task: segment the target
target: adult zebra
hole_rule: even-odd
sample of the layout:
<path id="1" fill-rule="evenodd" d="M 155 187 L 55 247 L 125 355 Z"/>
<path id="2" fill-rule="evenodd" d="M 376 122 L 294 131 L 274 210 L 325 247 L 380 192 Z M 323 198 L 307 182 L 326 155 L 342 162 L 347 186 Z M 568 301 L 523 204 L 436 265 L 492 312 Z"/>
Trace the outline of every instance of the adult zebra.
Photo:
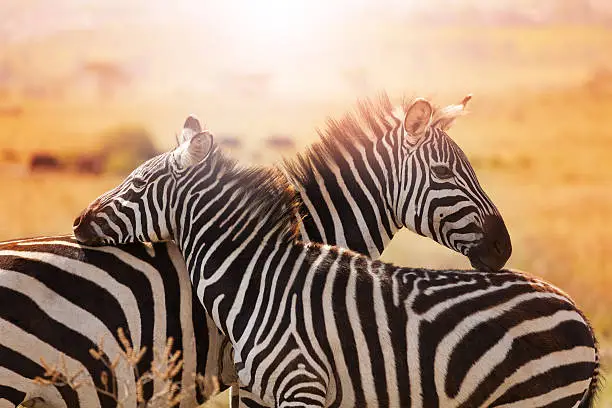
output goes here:
<path id="1" fill-rule="evenodd" d="M 123 328 L 134 347 L 147 346 L 147 351 L 136 367 L 141 374 L 150 368 L 154 355 L 153 350 L 163 350 L 168 337 L 173 337 L 175 348 L 184 352 L 184 368 L 179 378 L 186 388 L 194 386 L 194 372 L 216 376 L 218 351 L 222 338 L 206 316 L 203 307 L 192 292 L 183 257 L 177 247 L 170 243 L 125 245 L 118 248 L 88 248 L 81 245 L 71 236 L 57 236 L 0 243 L 0 407 L 15 406 L 24 401 L 42 400 L 47 407 L 116 407 L 114 399 L 85 385 L 75 390 L 67 386 L 42 386 L 31 381 L 45 372 L 40 358 L 53 365 L 59 362 L 60 353 L 64 355 L 69 376 L 81 370 L 101 388 L 101 373 L 108 368 L 88 352 L 104 337 L 104 350 L 112 361 L 121 347 L 117 334 L 117 328 Z M 134 373 L 122 364 L 117 370 L 120 397 L 125 389 L 135 389 Z M 163 389 L 163 383 L 159 382 L 145 384 L 144 391 L 147 398 Z M 199 405 L 193 392 L 181 404 L 182 408 Z M 135 408 L 135 397 L 130 395 L 123 406 Z M 204 396 L 196 395 L 201 403 Z"/>
<path id="2" fill-rule="evenodd" d="M 0 250 L 0 293 L 9 293 L 0 297 L 0 326 L 15 334 L 15 342 L 0 349 L 0 362 L 11 376 L 0 396 L 13 395 L 13 405 L 38 391 L 28 379 L 43 372 L 38 357 L 45 356 L 47 361 L 55 361 L 57 352 L 61 351 L 71 357 L 77 369 L 83 367 L 98 380 L 102 365 L 92 359 L 87 350 L 97 342 L 101 333 L 106 333 L 108 348 L 118 326 L 126 327 L 134 345 L 162 345 L 166 336 L 172 336 L 185 352 L 184 385 L 192 384 L 191 371 L 215 373 L 218 339 L 215 327 L 210 330 L 210 346 L 206 334 L 207 323 L 199 300 L 192 303 L 191 292 L 184 289 L 184 261 L 173 244 L 156 244 L 150 248 L 137 245 L 115 248 L 82 248 L 70 237 L 51 237 L 4 244 Z M 422 158 L 423 174 L 417 178 L 401 165 L 397 156 L 410 141 L 399 132 L 401 124 L 390 116 L 392 107 L 387 97 L 376 103 L 365 102 L 361 107 L 359 116 L 348 116 L 338 122 L 331 122 L 321 141 L 296 159 L 287 161 L 283 167 L 306 204 L 299 212 L 307 214 L 302 229 L 305 237 L 345 245 L 351 249 L 377 257 L 398 228 L 404 225 L 471 256 L 474 263 L 489 263 L 491 268 L 501 268 L 511 253 L 510 241 L 501 217 L 481 189 L 464 155 L 446 135 L 441 134 L 463 110 L 466 101 L 434 112 L 428 143 L 422 143 L 422 150 L 412 149 L 413 156 Z M 69 406 L 75 406 L 77 398 L 89 406 L 108 405 L 108 400 L 83 388 L 76 394 L 65 388 L 56 390 L 44 389 L 46 401 L 64 401 Z M 456 183 L 442 182 L 428 168 L 440 175 L 452 168 L 457 174 Z M 434 208 L 445 214 L 446 220 L 431 225 L 423 222 L 432 216 Z M 153 354 L 150 348 L 139 367 L 141 372 L 149 365 Z M 444 241 L 452 232 L 463 240 Z M 186 129 L 185 138 L 200 127 L 194 122 L 195 129 Z M 193 406 L 196 402 L 187 398 L 182 406 Z M 409 182 L 418 187 L 409 195 Z M 54 314 L 45 310 L 49 305 L 54 307 Z M 150 396 L 154 389 L 150 387 L 144 391 Z M 115 337 L 112 348 L 120 347 Z M 87 316 L 75 321 L 75 315 Z"/>
<path id="3" fill-rule="evenodd" d="M 175 150 L 152 159 L 137 168 L 121 185 L 98 198 L 75 220 L 75 234 L 78 240 L 92 245 L 140 240 L 175 239 L 185 257 L 196 292 L 218 327 L 228 336 L 235 350 L 235 361 L 242 387 L 250 395 L 242 400 L 246 406 L 350 406 L 433 407 L 548 406 L 563 407 L 590 406 L 597 383 L 598 358 L 595 337 L 584 316 L 567 295 L 546 282 L 515 272 L 435 271 L 394 267 L 336 247 L 294 241 L 298 227 L 295 215 L 298 204 L 291 185 L 274 169 L 240 168 L 216 149 L 209 132 L 194 132 Z M 408 108 L 402 126 L 416 139 L 428 135 L 427 102 L 417 101 Z"/>

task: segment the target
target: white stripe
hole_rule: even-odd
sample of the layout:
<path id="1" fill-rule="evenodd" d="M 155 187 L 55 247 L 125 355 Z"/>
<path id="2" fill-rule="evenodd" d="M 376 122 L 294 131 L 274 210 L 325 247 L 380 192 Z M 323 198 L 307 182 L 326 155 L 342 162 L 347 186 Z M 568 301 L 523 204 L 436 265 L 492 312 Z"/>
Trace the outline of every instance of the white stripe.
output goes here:
<path id="1" fill-rule="evenodd" d="M 359 367 L 359 379 L 351 377 L 353 381 L 360 381 L 366 400 L 367 406 L 378 406 L 378 401 L 376 391 L 372 375 L 371 359 L 373 356 L 363 333 L 357 303 L 357 292 L 356 288 L 358 273 L 354 264 L 357 257 L 351 257 L 345 298 L 346 310 L 355 341 L 357 356 L 357 363 Z"/>
<path id="2" fill-rule="evenodd" d="M 23 402 L 36 397 L 43 398 L 46 405 L 55 408 L 68 408 L 60 393 L 55 386 L 48 386 L 35 384 L 30 378 L 25 377 L 20 374 L 6 368 L 0 365 L 0 385 L 6 386 L 20 391 L 26 394 Z M 0 407 L 7 407 L 14 408 L 16 407 L 0 396 Z M 92 401 L 93 405 L 90 408 L 99 407 L 99 401 Z M 57 361 L 57 354 L 52 361 L 47 361 L 50 363 Z M 0 327 L 2 327 L 2 321 L 0 318 Z M 34 362 L 39 363 L 39 359 Z"/>
<path id="3" fill-rule="evenodd" d="M 182 347 L 183 369 L 181 382 L 183 390 L 190 390 L 195 384 L 194 372 L 196 374 L 197 367 L 196 358 L 197 354 L 196 341 L 193 324 L 192 295 L 192 289 L 188 271 L 181 253 L 177 246 L 169 241 L 166 245 L 169 257 L 175 269 L 180 289 L 180 322 L 182 337 Z M 195 407 L 197 403 L 194 392 L 189 392 L 189 395 L 183 398 L 180 403 L 180 408 Z M 199 318 L 205 318 L 205 316 L 199 316 Z M 166 271 L 159 271 L 163 273 Z"/>
<path id="4" fill-rule="evenodd" d="M 399 389 L 395 367 L 395 357 L 390 336 L 390 327 L 385 307 L 385 300 L 383 296 L 382 283 L 380 279 L 380 275 L 373 275 L 373 301 L 377 327 L 378 327 L 378 336 L 382 350 L 383 361 L 387 383 L 387 387 L 390 407 L 400 407 L 399 393 L 394 391 Z M 369 263 L 370 269 L 372 271 L 371 263 Z"/>
<path id="5" fill-rule="evenodd" d="M 536 407 L 544 407 L 560 399 L 581 393 L 589 387 L 584 385 L 590 381 L 588 380 L 575 382 L 564 387 L 557 388 L 546 393 L 535 397 L 520 400 L 512 403 L 500 405 L 496 405 L 497 408 L 513 408 Z M 581 397 L 578 397 L 578 400 L 574 406 L 579 405 Z"/>

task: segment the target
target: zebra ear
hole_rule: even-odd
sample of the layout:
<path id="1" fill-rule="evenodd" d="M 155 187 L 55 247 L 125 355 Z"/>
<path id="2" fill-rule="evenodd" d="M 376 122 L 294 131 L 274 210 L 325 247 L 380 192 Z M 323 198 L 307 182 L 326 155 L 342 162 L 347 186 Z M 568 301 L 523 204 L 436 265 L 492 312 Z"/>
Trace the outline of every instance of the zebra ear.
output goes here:
<path id="1" fill-rule="evenodd" d="M 207 131 L 199 132 L 193 135 L 190 139 L 179 146 L 174 153 L 175 162 L 179 169 L 185 169 L 199 163 L 206 158 L 212 149 L 213 145 L 213 137 L 211 133 Z"/>
<path id="2" fill-rule="evenodd" d="M 195 115 L 191 114 L 186 118 L 180 137 L 179 144 L 188 141 L 196 135 L 202 131 L 202 128 L 199 121 Z"/>
<path id="3" fill-rule="evenodd" d="M 198 163 L 204 159 L 210 152 L 212 148 L 213 144 L 213 137 L 211 133 L 207 131 L 196 133 L 189 141 L 189 144 L 187 148 L 187 152 L 192 160 L 192 164 Z"/>
<path id="4" fill-rule="evenodd" d="M 446 131 L 451 127 L 457 117 L 467 114 L 465 109 L 466 105 L 473 96 L 469 93 L 461 102 L 460 104 L 455 105 L 451 105 L 441 110 L 439 114 L 433 121 L 432 127 L 439 128 Z"/>
<path id="5" fill-rule="evenodd" d="M 409 136 L 417 140 L 422 136 L 429 125 L 432 117 L 433 108 L 427 100 L 420 98 L 414 101 L 407 110 L 404 122 L 404 129 Z"/>

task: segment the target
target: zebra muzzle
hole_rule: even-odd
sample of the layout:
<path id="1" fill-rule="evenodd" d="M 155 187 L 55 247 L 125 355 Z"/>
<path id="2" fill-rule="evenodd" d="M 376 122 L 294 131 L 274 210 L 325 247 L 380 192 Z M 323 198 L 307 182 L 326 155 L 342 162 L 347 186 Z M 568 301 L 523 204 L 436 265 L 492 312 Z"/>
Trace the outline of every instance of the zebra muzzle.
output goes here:
<path id="1" fill-rule="evenodd" d="M 91 211 L 85 210 L 74 220 L 73 227 L 73 232 L 76 238 L 80 243 L 92 246 L 101 245 L 103 244 L 101 237 L 99 237 L 92 226 L 92 220 Z"/>
<path id="2" fill-rule="evenodd" d="M 510 237 L 504 222 L 500 216 L 493 215 L 489 215 L 485 217 L 483 225 L 483 238 L 479 244 L 469 250 L 467 255 L 471 264 L 475 269 L 487 271 L 497 271 L 503 268 L 512 253 L 512 247 Z"/>

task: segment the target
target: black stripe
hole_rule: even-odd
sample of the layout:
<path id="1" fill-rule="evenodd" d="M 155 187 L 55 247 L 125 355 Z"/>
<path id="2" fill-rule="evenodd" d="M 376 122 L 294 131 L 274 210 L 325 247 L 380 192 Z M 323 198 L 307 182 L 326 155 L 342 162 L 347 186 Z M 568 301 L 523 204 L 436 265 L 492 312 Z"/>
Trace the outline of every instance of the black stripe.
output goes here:
<path id="1" fill-rule="evenodd" d="M 0 400 L 6 400 L 17 406 L 22 402 L 24 402 L 25 395 L 27 394 L 11 387 L 0 384 Z M 1 356 L 1 351 L 0 354 Z"/>
<path id="2" fill-rule="evenodd" d="M 365 373 L 374 379 L 374 384 L 379 407 L 389 407 L 389 396 L 387 386 L 387 380 L 382 348 L 380 342 L 379 331 L 388 331 L 388 327 L 378 327 L 375 310 L 374 299 L 374 283 L 371 275 L 360 273 L 356 283 L 356 293 L 358 316 L 361 326 L 361 331 L 367 344 L 371 367 L 371 373 Z M 368 267 L 366 258 L 358 257 L 355 261 L 355 270 L 364 271 Z"/>
<path id="3" fill-rule="evenodd" d="M 508 404 L 540 395 L 568 385 L 577 381 L 590 379 L 593 373 L 594 363 L 581 362 L 577 363 L 562 365 L 535 376 L 530 377 L 527 381 L 513 386 L 509 389 L 501 396 L 494 401 L 492 405 L 499 405 Z M 575 396 L 571 396 L 567 406 L 572 406 L 582 397 L 582 393 Z"/>

